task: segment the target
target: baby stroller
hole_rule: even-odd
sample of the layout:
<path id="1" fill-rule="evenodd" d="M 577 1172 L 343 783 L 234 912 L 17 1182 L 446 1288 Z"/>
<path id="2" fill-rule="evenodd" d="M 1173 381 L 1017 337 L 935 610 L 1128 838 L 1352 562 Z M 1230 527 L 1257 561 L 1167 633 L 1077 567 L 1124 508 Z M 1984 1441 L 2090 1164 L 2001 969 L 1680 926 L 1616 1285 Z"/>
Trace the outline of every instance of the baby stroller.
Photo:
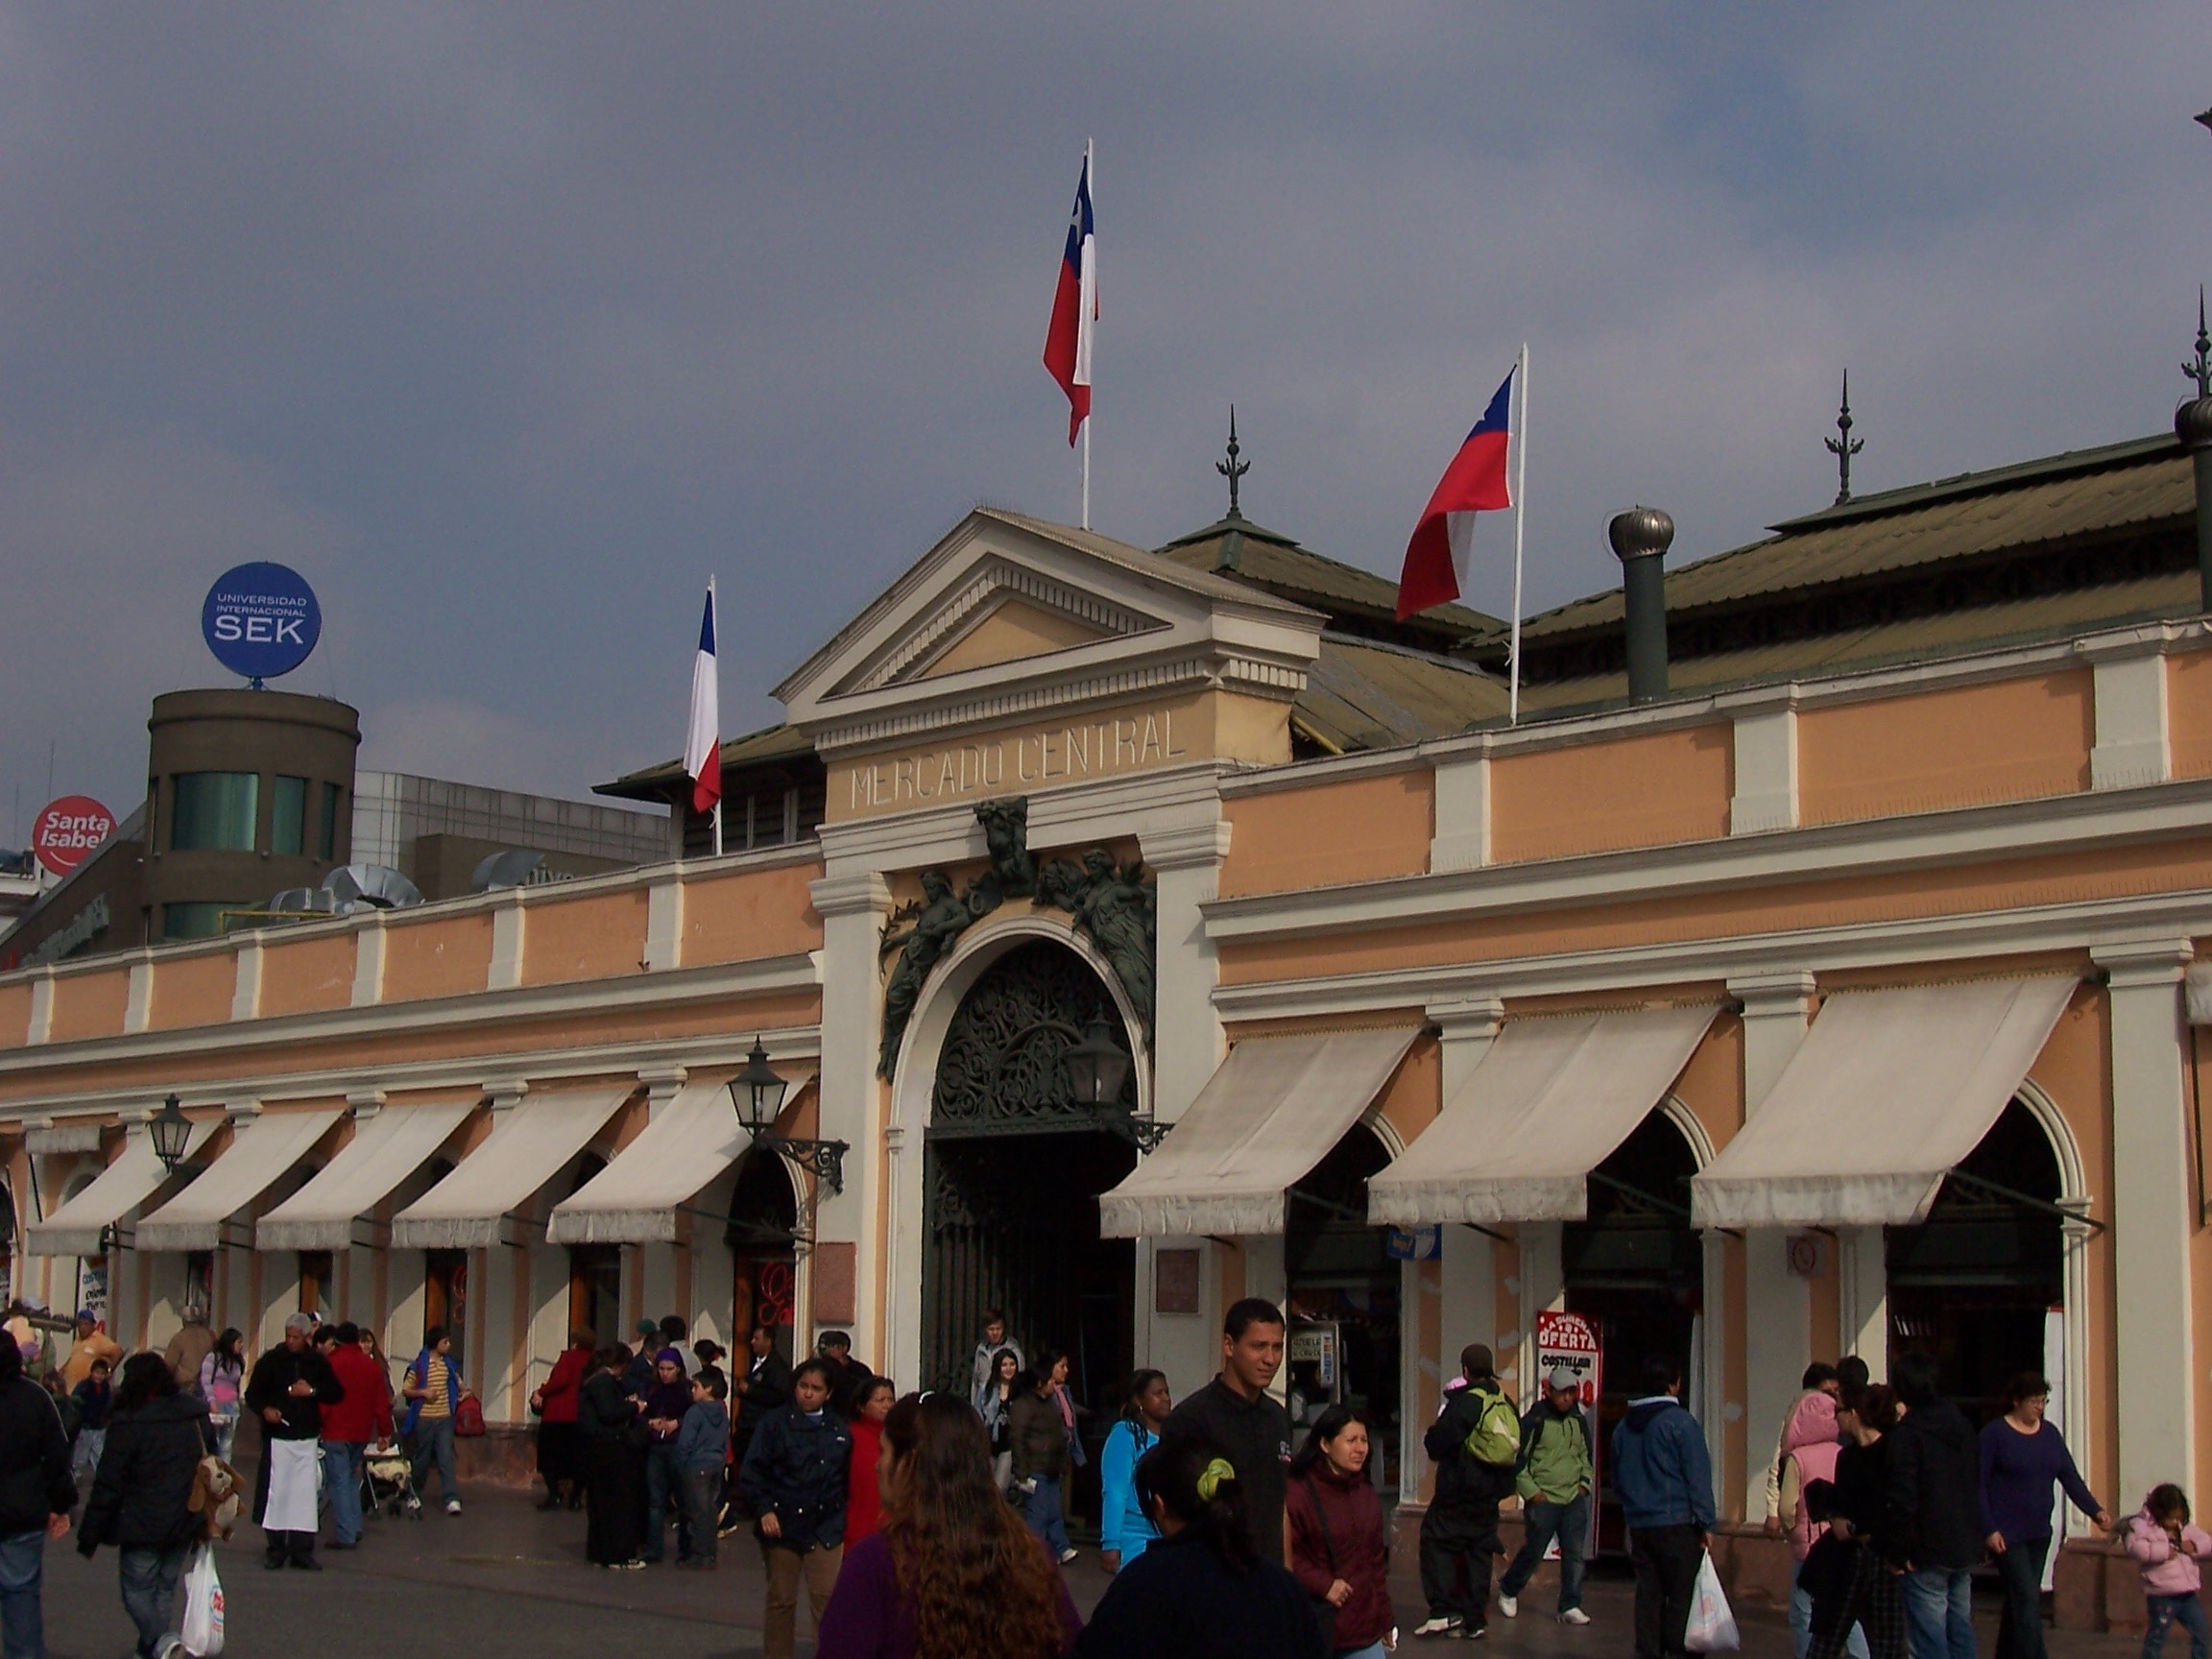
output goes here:
<path id="1" fill-rule="evenodd" d="M 420 1520 L 423 1509 L 413 1488 L 411 1461 L 404 1450 L 395 1446 L 370 1446 L 362 1463 L 362 1506 L 365 1516 L 382 1512 L 393 1517 L 404 1515 Z"/>

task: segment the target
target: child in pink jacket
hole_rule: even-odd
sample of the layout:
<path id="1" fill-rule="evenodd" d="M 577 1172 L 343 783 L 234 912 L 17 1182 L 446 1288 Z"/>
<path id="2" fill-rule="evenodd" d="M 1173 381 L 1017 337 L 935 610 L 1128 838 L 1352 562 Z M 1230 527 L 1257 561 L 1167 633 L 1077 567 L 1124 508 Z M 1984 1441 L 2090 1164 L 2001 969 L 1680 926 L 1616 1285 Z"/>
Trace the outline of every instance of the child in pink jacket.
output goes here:
<path id="1" fill-rule="evenodd" d="M 2212 1535 L 2192 1525 L 2188 1501 L 2178 1485 L 2159 1484 L 2148 1496 L 2142 1509 L 2129 1523 L 2126 1543 L 2127 1551 L 2140 1564 L 2149 1615 L 2142 1659 L 2158 1659 L 2169 1626 L 2177 1620 L 2191 1636 L 2192 1659 L 2212 1659 L 2212 1638 L 2200 1599 L 2200 1574 L 2198 1561 L 2212 1557 Z"/>

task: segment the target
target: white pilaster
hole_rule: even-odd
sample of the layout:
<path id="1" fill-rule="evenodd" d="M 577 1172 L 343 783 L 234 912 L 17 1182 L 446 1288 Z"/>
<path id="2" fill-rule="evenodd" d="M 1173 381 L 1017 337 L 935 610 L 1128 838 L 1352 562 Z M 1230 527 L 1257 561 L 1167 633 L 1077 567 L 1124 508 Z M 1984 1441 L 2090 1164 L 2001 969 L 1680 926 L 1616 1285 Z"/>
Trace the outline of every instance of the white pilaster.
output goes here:
<path id="1" fill-rule="evenodd" d="M 1728 1335 L 1725 1250 L 1728 1238 L 1719 1229 L 1701 1230 L 1702 1349 L 1698 1414 L 1709 1451 L 1717 1513 L 1726 1517 L 1727 1446 L 1725 1425 L 1745 1415 L 1743 1402 L 1730 1398 L 1727 1386 L 1727 1347 Z"/>
<path id="2" fill-rule="evenodd" d="M 129 972 L 124 1029 L 127 1034 L 142 1033 L 150 1027 L 154 985 L 154 971 L 149 952 L 142 952 L 131 965 Z"/>
<path id="3" fill-rule="evenodd" d="M 486 988 L 493 991 L 516 988 L 521 984 L 527 916 L 523 897 L 526 889 L 518 887 L 507 891 L 493 909 L 493 945 Z"/>
<path id="4" fill-rule="evenodd" d="M 1839 1228 L 1837 1242 L 1839 1284 L 1839 1354 L 1857 1356 L 1866 1363 L 1871 1381 L 1887 1382 L 1887 1327 L 1886 1249 L 1884 1229 L 1877 1227 Z"/>
<path id="5" fill-rule="evenodd" d="M 1740 834 L 1795 827 L 1799 824 L 1796 711 L 1792 706 L 1738 716 L 1733 723 L 1735 791 L 1731 802 L 1730 834 Z"/>
<path id="6" fill-rule="evenodd" d="M 1809 1283 L 1790 1272 L 1785 1230 L 1756 1227 L 1745 1234 L 1746 1455 L 1744 1474 L 1744 1518 L 1755 1523 L 1767 1517 L 1766 1479 L 1784 1417 L 1794 1399 L 1811 1354 Z M 1743 1093 L 1747 1119 L 1754 1116 L 1802 1041 L 1808 1027 L 1815 983 L 1811 973 L 1787 972 L 1729 980 L 1728 989 L 1743 1002 Z"/>
<path id="7" fill-rule="evenodd" d="M 685 891 L 680 865 L 663 879 L 655 880 L 648 888 L 647 937 L 644 963 L 648 972 L 666 971 L 680 966 Z"/>
<path id="8" fill-rule="evenodd" d="M 32 980 L 31 1003 L 26 1041 L 31 1046 L 43 1045 L 49 1041 L 55 990 L 55 970 L 49 965 Z"/>
<path id="9" fill-rule="evenodd" d="M 2166 663 L 2161 654 L 2097 661 L 2092 671 L 2096 740 L 2090 756 L 2092 790 L 2104 790 L 2165 782 L 2171 778 Z"/>
<path id="10" fill-rule="evenodd" d="M 2193 1359 L 2190 1244 L 2197 1221 L 2190 1203 L 2191 1163 L 2183 1068 L 2184 1037 L 2178 986 L 2193 952 L 2188 940 L 2154 939 L 2092 950 L 2092 959 L 2109 971 L 2110 1046 L 2113 1152 L 2112 1238 L 2118 1351 L 2116 1420 L 2119 1431 L 2119 1488 L 2124 1494 L 2145 1490 L 2188 1467 L 2194 1445 L 2194 1403 L 2201 1383 Z"/>
<path id="11" fill-rule="evenodd" d="M 385 926 L 382 911 L 373 913 L 355 934 L 355 965 L 349 1004 L 354 1007 L 374 1006 L 382 1001 L 385 956 Z"/>
<path id="12" fill-rule="evenodd" d="M 258 1017 L 264 952 L 259 935 L 255 934 L 240 947 L 235 958 L 233 998 L 230 1018 L 233 1022 L 253 1020 Z"/>
<path id="13" fill-rule="evenodd" d="M 1430 864 L 1431 873 L 1479 868 L 1491 862 L 1491 796 L 1489 757 L 1478 751 L 1439 757 L 1433 771 L 1433 819 Z"/>
<path id="14" fill-rule="evenodd" d="M 876 1073 L 881 1033 L 880 926 L 893 902 L 889 886 L 879 874 L 867 872 L 819 879 L 810 884 L 811 901 L 824 925 L 821 1070 L 818 1085 L 822 1139 L 847 1142 L 841 1194 L 823 1193 L 815 1221 L 821 1241 L 851 1241 L 858 1247 L 854 1331 L 856 1350 L 883 1353 L 884 1275 L 877 1263 L 876 1245 L 884 1174 L 878 1123 L 881 1090 Z M 814 1334 L 810 1306 L 800 1313 L 809 1324 L 797 1334 L 797 1350 L 810 1353 Z M 892 1263 L 894 1271 L 919 1278 L 918 1263 Z"/>

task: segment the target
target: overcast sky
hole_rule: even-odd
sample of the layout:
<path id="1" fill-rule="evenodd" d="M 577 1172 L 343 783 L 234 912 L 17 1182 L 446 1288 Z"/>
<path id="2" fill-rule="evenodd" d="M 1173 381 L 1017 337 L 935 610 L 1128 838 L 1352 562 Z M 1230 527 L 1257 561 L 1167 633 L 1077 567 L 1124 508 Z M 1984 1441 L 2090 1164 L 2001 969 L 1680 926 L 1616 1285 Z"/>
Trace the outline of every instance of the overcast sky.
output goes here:
<path id="1" fill-rule="evenodd" d="M 565 794 L 679 751 L 700 589 L 721 577 L 725 733 L 773 721 L 768 689 L 979 499 L 1071 521 L 1077 495 L 1061 396 L 1038 359 L 1082 141 L 1095 137 L 1104 319 L 1096 354 L 1095 525 L 1148 546 L 1216 517 L 1224 499 L 1213 468 L 1233 398 L 1250 461 L 1246 511 L 1314 548 L 1392 575 L 1421 502 L 1524 338 L 1532 345 L 1527 504 L 1530 611 L 1618 580 L 1601 536 L 1608 513 L 1642 499 L 1675 515 L 1675 562 L 1726 548 L 1830 498 L 1837 376 L 1850 367 L 1867 491 L 2164 429 L 2212 257 L 2212 136 L 2188 118 L 2212 101 L 2212 10 L 2199 5 L 1223 5 L 589 7 L 0 4 L 0 541 L 6 575 L 0 796 L 10 844 L 53 780 L 128 811 L 142 792 L 147 702 L 164 688 L 230 683 L 198 638 L 199 601 L 215 574 L 251 557 L 294 564 L 322 593 L 324 645 L 285 688 L 340 695 L 364 710 L 364 764 Z M 1499 521 L 1474 603 L 1504 609 L 1509 531 Z"/>

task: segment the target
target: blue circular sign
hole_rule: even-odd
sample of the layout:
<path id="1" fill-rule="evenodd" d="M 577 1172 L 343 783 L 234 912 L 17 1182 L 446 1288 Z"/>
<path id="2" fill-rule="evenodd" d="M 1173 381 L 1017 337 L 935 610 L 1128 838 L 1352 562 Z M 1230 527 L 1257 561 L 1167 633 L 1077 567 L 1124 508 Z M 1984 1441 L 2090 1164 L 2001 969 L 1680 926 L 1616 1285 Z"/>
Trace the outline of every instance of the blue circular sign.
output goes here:
<path id="1" fill-rule="evenodd" d="M 287 674 L 306 660 L 319 640 L 321 621 L 319 605 L 307 581 L 287 566 L 267 561 L 237 565 L 219 578 L 208 591 L 203 609 L 203 635 L 219 662 L 233 672 L 255 681 Z"/>

